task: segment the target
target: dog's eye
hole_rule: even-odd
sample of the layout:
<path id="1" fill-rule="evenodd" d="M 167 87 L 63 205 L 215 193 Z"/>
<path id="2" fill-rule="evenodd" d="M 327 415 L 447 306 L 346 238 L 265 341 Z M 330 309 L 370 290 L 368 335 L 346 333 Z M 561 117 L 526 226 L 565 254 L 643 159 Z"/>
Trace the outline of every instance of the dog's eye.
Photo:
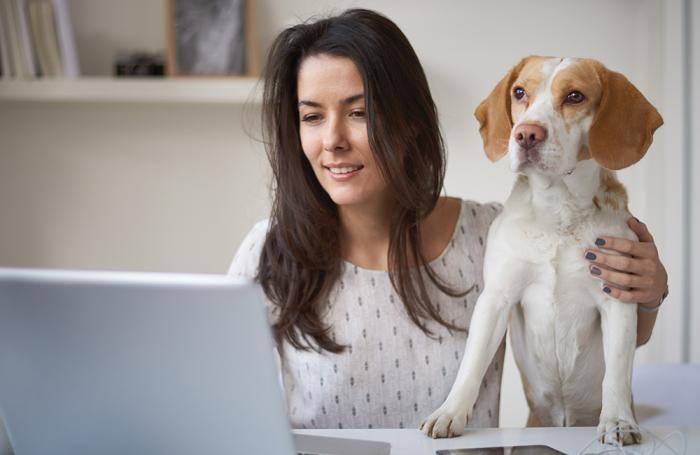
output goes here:
<path id="1" fill-rule="evenodd" d="M 578 104 L 584 101 L 585 97 L 581 92 L 577 91 L 571 91 L 567 96 L 565 100 L 565 103 L 570 104 Z"/>
<path id="2" fill-rule="evenodd" d="M 521 87 L 515 87 L 513 90 L 513 95 L 517 100 L 521 100 L 525 95 L 525 92 L 523 88 Z"/>

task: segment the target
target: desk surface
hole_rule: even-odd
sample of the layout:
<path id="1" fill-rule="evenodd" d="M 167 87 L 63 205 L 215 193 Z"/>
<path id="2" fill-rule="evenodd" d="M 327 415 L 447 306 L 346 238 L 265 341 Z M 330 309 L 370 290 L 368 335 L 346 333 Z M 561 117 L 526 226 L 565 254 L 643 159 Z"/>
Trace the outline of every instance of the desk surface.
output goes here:
<path id="1" fill-rule="evenodd" d="M 295 430 L 296 433 L 382 441 L 392 443 L 391 455 L 435 455 L 436 450 L 474 447 L 545 444 L 568 454 L 578 454 L 596 435 L 596 429 L 592 427 L 570 427 L 568 428 L 539 428 L 469 429 L 459 438 L 433 440 L 426 437 L 418 429 L 355 429 L 333 430 Z M 663 439 L 672 432 L 678 430 L 686 436 L 687 454 L 700 453 L 700 427 L 653 427 L 644 429 Z M 636 450 L 646 454 L 652 453 L 653 441 L 648 434 L 644 433 L 643 446 L 631 446 Z M 678 436 L 674 436 L 666 442 L 679 454 L 682 453 L 682 439 Z M 597 442 L 592 444 L 585 453 L 598 453 L 610 447 L 600 446 Z M 675 453 L 667 449 L 660 448 L 653 454 L 658 455 Z"/>

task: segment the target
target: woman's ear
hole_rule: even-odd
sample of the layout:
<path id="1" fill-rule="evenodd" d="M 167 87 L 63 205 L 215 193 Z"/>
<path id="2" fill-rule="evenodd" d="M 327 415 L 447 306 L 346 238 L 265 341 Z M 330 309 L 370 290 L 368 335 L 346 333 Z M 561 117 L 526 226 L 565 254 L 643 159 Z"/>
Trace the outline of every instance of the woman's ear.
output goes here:
<path id="1" fill-rule="evenodd" d="M 530 57 L 526 57 L 511 69 L 495 87 L 486 99 L 482 101 L 476 109 L 474 114 L 480 124 L 480 133 L 483 141 L 485 153 L 490 160 L 495 162 L 504 156 L 507 151 L 510 134 L 513 124 L 511 116 L 511 88 L 524 65 Z"/>
<path id="2" fill-rule="evenodd" d="M 601 99 L 588 134 L 588 141 L 590 153 L 594 160 L 602 167 L 613 170 L 625 168 L 639 161 L 645 154 L 652 141 L 654 131 L 663 124 L 663 120 L 659 113 L 624 75 L 609 70 L 601 64 L 595 61 L 595 67 L 602 84 L 602 90 Z"/>

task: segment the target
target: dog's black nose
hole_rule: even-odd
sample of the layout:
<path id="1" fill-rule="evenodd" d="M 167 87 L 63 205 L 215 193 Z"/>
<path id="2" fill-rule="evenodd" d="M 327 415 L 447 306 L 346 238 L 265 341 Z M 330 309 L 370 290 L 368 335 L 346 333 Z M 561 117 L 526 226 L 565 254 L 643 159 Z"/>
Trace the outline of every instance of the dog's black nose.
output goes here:
<path id="1" fill-rule="evenodd" d="M 529 150 L 546 139 L 547 133 L 543 127 L 535 124 L 522 124 L 515 128 L 514 134 L 516 142 L 525 150 Z"/>

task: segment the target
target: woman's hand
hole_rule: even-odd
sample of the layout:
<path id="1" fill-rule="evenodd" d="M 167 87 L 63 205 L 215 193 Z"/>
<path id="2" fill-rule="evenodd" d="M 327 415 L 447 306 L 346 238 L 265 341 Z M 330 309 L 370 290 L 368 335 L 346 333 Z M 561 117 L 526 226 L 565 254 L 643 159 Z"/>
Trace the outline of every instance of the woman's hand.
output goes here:
<path id="1" fill-rule="evenodd" d="M 603 291 L 622 302 L 629 303 L 637 303 L 646 307 L 653 307 L 658 304 L 667 288 L 667 273 L 659 258 L 658 252 L 652 236 L 644 225 L 635 218 L 630 218 L 627 223 L 640 240 L 636 241 L 613 237 L 601 237 L 595 241 L 597 245 L 608 250 L 613 250 L 623 255 L 608 254 L 596 249 L 587 250 L 585 256 L 591 263 L 589 269 L 591 274 L 598 277 L 604 282 Z"/>
<path id="2" fill-rule="evenodd" d="M 623 255 L 612 255 L 593 249 L 585 251 L 586 257 L 591 263 L 589 269 L 591 274 L 603 280 L 603 291 L 622 302 L 629 303 L 637 303 L 641 306 L 649 308 L 657 307 L 667 290 L 667 273 L 659 258 L 657 249 L 652 236 L 644 225 L 635 218 L 629 218 L 628 224 L 638 237 L 639 241 L 631 241 L 626 239 L 611 237 L 602 237 L 596 240 L 596 244 L 604 248 L 616 251 Z M 656 311 L 651 312 L 637 310 L 637 334 L 636 345 L 640 346 L 644 344 L 650 339 L 657 315 Z"/>

